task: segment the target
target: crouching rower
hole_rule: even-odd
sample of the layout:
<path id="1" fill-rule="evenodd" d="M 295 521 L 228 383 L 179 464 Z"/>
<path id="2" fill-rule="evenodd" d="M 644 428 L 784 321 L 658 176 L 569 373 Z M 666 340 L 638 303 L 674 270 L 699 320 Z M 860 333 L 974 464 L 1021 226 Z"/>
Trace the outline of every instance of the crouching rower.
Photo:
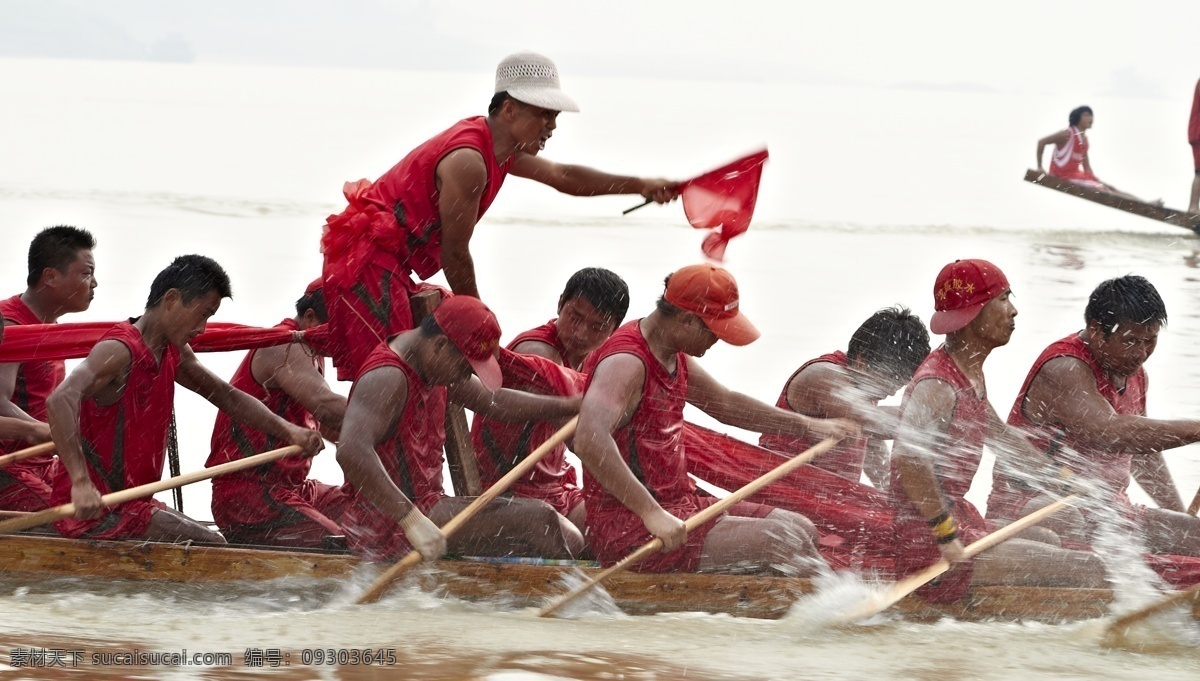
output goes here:
<path id="1" fill-rule="evenodd" d="M 682 518 L 690 517 L 716 500 L 700 496 L 687 474 L 682 442 L 684 402 L 690 403 L 722 422 L 736 427 L 800 437 L 858 436 L 858 428 L 850 421 L 816 419 L 773 407 L 724 387 L 699 367 L 692 358 L 701 356 L 719 339 L 734 345 L 747 345 L 760 335 L 739 309 L 738 288 L 732 276 L 725 270 L 707 265 L 684 267 L 668 277 L 665 292 L 651 315 L 621 327 L 587 361 L 588 380 L 574 447 L 585 467 L 584 487 L 589 544 L 603 564 L 613 564 L 656 536 L 664 542 L 664 552 L 640 563 L 633 569 L 649 572 L 685 572 L 775 568 L 804 576 L 824 565 L 815 548 L 816 528 L 802 515 L 758 504 L 738 503 L 728 514 L 689 533 Z"/>
<path id="2" fill-rule="evenodd" d="M 472 498 L 446 496 L 442 482 L 445 407 L 448 387 L 450 398 L 484 417 L 521 421 L 561 419 L 578 412 L 578 399 L 532 395 L 501 388 L 502 377 L 496 357 L 501 331 L 493 313 L 476 298 L 459 295 L 446 299 L 414 329 L 392 336 L 365 357 L 351 391 L 336 457 L 354 493 L 341 522 L 351 549 L 373 560 L 395 560 L 414 548 L 428 561 L 438 557 L 449 547 L 455 553 L 573 558 L 583 549 L 583 537 L 571 523 L 543 501 L 524 498 L 500 498 L 487 505 L 448 541 L 438 528 L 469 504 Z"/>
<path id="3" fill-rule="evenodd" d="M 307 478 L 313 459 L 305 457 L 288 457 L 251 469 L 214 478 L 211 506 L 214 519 L 228 542 L 237 543 L 323 548 L 329 537 L 343 534 L 339 525 L 348 498 L 343 488 Z M 294 425 L 323 433 L 336 442 L 346 410 L 346 398 L 332 391 L 324 377 L 325 358 L 307 345 L 297 341 L 289 344 L 249 351 L 230 381 L 232 386 L 260 400 L 273 412 Z M 277 448 L 281 444 L 274 436 L 236 421 L 224 411 L 216 416 L 207 468 Z M 315 280 L 296 303 L 296 316 L 282 321 L 280 326 L 303 331 L 328 321 L 321 279 Z"/>
<path id="4" fill-rule="evenodd" d="M 1016 312 L 1006 276 L 993 264 L 983 260 L 960 260 L 943 267 L 934 286 L 935 311 L 930 326 L 933 333 L 946 334 L 946 343 L 932 352 L 916 371 L 901 404 L 901 422 L 892 453 L 890 491 L 895 520 L 895 569 L 899 579 L 944 559 L 961 565 L 916 592 L 931 601 L 952 601 L 962 597 L 971 585 L 1103 587 L 1105 567 L 1095 554 L 1065 550 L 1052 544 L 1058 539 L 1051 532 L 1028 532 L 1025 536 L 1046 541 L 1009 540 L 967 563 L 964 544 L 979 539 L 993 529 L 965 497 L 979 465 L 985 441 L 998 450 L 998 466 L 1006 465 L 1005 457 L 1022 457 L 1046 479 L 1054 479 L 1054 467 L 1019 434 L 999 419 L 987 398 L 982 365 L 993 349 L 1007 344 L 1015 327 Z"/>
<path id="5" fill-rule="evenodd" d="M 134 500 L 106 509 L 100 495 L 161 480 L 176 382 L 208 399 L 220 410 L 234 415 L 239 421 L 283 441 L 303 448 L 310 457 L 324 446 L 318 433 L 292 424 L 272 413 L 262 402 L 230 386 L 201 365 L 187 343 L 201 333 L 231 289 L 227 273 L 211 259 L 196 254 L 177 257 L 153 282 L 143 316 L 114 326 L 47 400 L 51 433 L 62 462 L 53 481 L 52 505 L 74 503 L 75 516 L 55 522 L 55 527 L 64 537 L 108 539 L 138 538 L 165 541 L 190 540 L 223 543 L 222 535 L 153 499 Z"/>

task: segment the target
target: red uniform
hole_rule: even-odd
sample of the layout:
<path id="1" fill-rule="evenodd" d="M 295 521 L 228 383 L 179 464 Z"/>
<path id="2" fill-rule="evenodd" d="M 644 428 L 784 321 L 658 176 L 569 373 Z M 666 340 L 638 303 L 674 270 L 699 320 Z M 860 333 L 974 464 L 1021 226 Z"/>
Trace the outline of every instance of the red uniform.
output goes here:
<path id="1" fill-rule="evenodd" d="M 452 151 L 463 148 L 475 149 L 482 155 L 487 171 L 487 181 L 480 200 L 478 218 L 482 217 L 498 193 L 511 165 L 511 158 L 500 164 L 496 160 L 491 133 L 485 116 L 465 119 L 417 147 L 375 182 L 347 183 L 345 192 L 349 205 L 342 213 L 328 218 L 321 246 L 325 256 L 323 274 L 325 297 L 330 317 L 332 357 L 340 380 L 353 380 L 367 354 L 384 339 L 414 326 L 408 300 L 415 287 L 411 274 L 423 279 L 441 270 L 441 229 L 435 168 Z"/>
<path id="2" fill-rule="evenodd" d="M 870 440 L 866 436 L 857 438 L 843 440 L 832 450 L 816 458 L 811 465 L 857 483 L 861 480 L 864 462 Z M 820 440 L 779 435 L 765 434 L 760 437 L 760 447 L 795 456 L 801 454 L 816 444 Z M 789 403 L 787 397 L 788 387 L 799 374 L 812 364 L 823 362 L 831 363 L 844 368 L 849 365 L 845 352 L 836 351 L 806 362 L 789 377 L 776 404 L 779 408 L 791 411 L 796 411 Z"/>
<path id="3" fill-rule="evenodd" d="M 387 367 L 401 370 L 407 379 L 407 398 L 403 411 L 391 437 L 374 448 L 392 482 L 426 515 L 445 494 L 442 474 L 444 459 L 443 446 L 445 439 L 444 422 L 446 388 L 430 386 L 386 344 L 378 344 L 362 363 L 360 377 L 370 371 Z M 371 502 L 348 486 L 351 496 L 342 520 L 343 529 L 352 550 L 373 560 L 396 560 L 411 550 L 400 526 L 395 520 L 379 511 Z"/>
<path id="4" fill-rule="evenodd" d="M 956 400 L 944 446 L 937 450 L 933 468 L 947 507 L 957 520 L 960 540 L 967 545 L 988 533 L 991 528 L 978 511 L 965 497 L 980 463 L 988 423 L 988 406 L 986 395 L 978 395 L 943 346 L 932 352 L 920 365 L 906 391 L 901 408 L 903 412 L 914 389 L 922 380 L 942 380 L 954 388 Z M 941 553 L 925 518 L 905 493 L 899 478 L 899 466 L 894 458 L 891 467 L 890 492 L 895 524 L 895 575 L 900 579 L 941 560 Z M 955 567 L 951 573 L 923 587 L 917 593 L 932 602 L 954 601 L 962 597 L 969 586 L 973 572 L 973 564 L 968 563 Z"/>
<path id="5" fill-rule="evenodd" d="M 682 446 L 683 410 L 687 388 L 687 355 L 677 352 L 677 370 L 672 376 L 652 353 L 635 320 L 621 326 L 585 363 L 584 370 L 589 376 L 605 357 L 620 354 L 634 355 L 644 364 L 645 374 L 640 401 L 628 424 L 612 434 L 625 463 L 663 509 L 681 519 L 686 519 L 716 502 L 716 498 L 698 495 L 694 484 L 687 474 L 687 463 Z M 587 505 L 587 537 L 598 559 L 605 565 L 612 565 L 653 538 L 638 515 L 630 510 L 600 484 L 584 467 L 584 498 Z M 699 565 L 705 536 L 715 524 L 715 520 L 690 531 L 683 547 L 670 553 L 653 555 L 630 569 L 642 572 L 695 572 Z M 764 518 L 773 509 L 759 504 L 739 504 L 730 514 Z"/>
<path id="6" fill-rule="evenodd" d="M 530 453 L 557 431 L 556 425 L 545 422 L 511 423 L 484 418 L 477 414 L 473 419 L 472 437 L 482 485 L 485 489 L 493 485 Z M 513 496 L 537 499 L 546 502 L 565 517 L 582 501 L 582 493 L 577 482 L 578 474 L 565 458 L 566 446 L 561 443 L 542 458 L 528 475 L 510 487 Z M 545 343 L 555 348 L 563 366 L 568 366 L 565 349 L 557 335 L 554 319 L 543 325 L 518 335 L 507 347 L 511 350 L 523 342 L 532 340 Z M 504 374 L 504 384 L 506 388 L 542 394 L 540 383 L 524 382 L 509 372 Z"/>
<path id="7" fill-rule="evenodd" d="M 1200 81 L 1198 81 L 1195 91 L 1193 103 L 1189 120 L 1188 135 L 1188 140 L 1192 147 L 1194 159 L 1194 167 L 1197 173 L 1200 173 Z"/>
<path id="8" fill-rule="evenodd" d="M 1035 425 L 1024 416 L 1023 407 L 1030 385 L 1047 361 L 1060 357 L 1073 357 L 1085 363 L 1095 376 L 1097 392 L 1120 414 L 1145 415 L 1147 378 L 1143 368 L 1128 378 L 1124 390 L 1118 390 L 1111 382 L 1087 346 L 1077 333 L 1049 345 L 1034 363 L 1020 391 L 1008 418 L 1008 423 L 1027 434 L 1035 446 L 1053 459 L 1057 464 L 1066 466 L 1082 478 L 1101 483 L 1111 494 L 1111 503 L 1133 521 L 1140 522 L 1146 507 L 1132 504 L 1126 492 L 1130 481 L 1132 458 L 1130 453 L 1116 452 L 1093 446 L 1069 435 L 1061 424 Z M 1000 520 L 1013 520 L 1023 515 L 1025 505 L 1040 494 L 1022 481 L 1010 477 L 996 467 L 993 478 L 993 488 L 988 500 L 988 517 Z M 1092 520 L 1086 509 L 1081 508 L 1086 518 Z"/>
<path id="9" fill-rule="evenodd" d="M 23 511 L 36 511 L 50 506 L 51 484 L 58 463 L 53 454 L 44 454 L 0 468 L 0 510 Z M 65 379 L 65 366 L 63 361 L 28 361 L 18 364 L 15 387 L 10 401 L 31 417 L 43 422 L 47 421 L 45 399 Z M 27 325 L 43 323 L 21 299 L 19 294 L 0 302 L 0 315 L 7 324 Z M 10 453 L 29 447 L 28 443 L 17 440 L 0 440 L 0 454 Z"/>
<path id="10" fill-rule="evenodd" d="M 122 322 L 103 336 L 100 342 L 114 340 L 125 345 L 131 354 L 130 372 L 120 398 L 113 405 L 101 406 L 93 399 L 84 400 L 80 405 L 79 422 L 80 443 L 92 482 L 102 495 L 158 481 L 162 477 L 168 431 L 172 412 L 175 376 L 180 360 L 179 349 L 167 344 L 160 361 L 156 359 L 137 329 L 130 322 Z M 86 520 L 68 518 L 54 522 L 56 528 L 63 536 L 103 539 L 139 538 L 145 536 L 154 510 L 166 507 L 154 499 L 139 499 L 115 506 L 99 518 Z M 65 467 L 59 466 L 53 484 L 53 506 L 71 502 L 71 482 Z"/>
<path id="11" fill-rule="evenodd" d="M 1103 186 L 1096 176 L 1085 169 L 1083 163 L 1087 156 L 1089 145 L 1085 134 L 1073 125 L 1069 129 L 1069 137 L 1065 145 L 1056 145 L 1052 157 L 1048 174 L 1086 186 L 1097 187 Z"/>
<path id="12" fill-rule="evenodd" d="M 345 509 L 347 497 L 341 486 L 334 486 L 307 479 L 312 458 L 292 456 L 250 470 L 219 476 L 213 480 L 212 509 L 214 519 L 227 539 L 234 543 L 321 547 L 326 536 L 343 534 L 338 523 Z M 218 412 L 206 467 L 211 467 L 271 450 L 287 444 L 267 434 L 236 422 L 226 412 Z M 293 424 L 313 430 L 318 430 L 318 422 L 304 407 L 280 388 L 268 389 L 253 376 L 252 363 L 257 350 L 248 353 L 230 381 L 232 386 L 260 400 L 274 413 Z M 324 358 L 312 355 L 313 365 L 324 374 Z M 285 319 L 280 325 L 294 330 L 299 327 L 293 319 Z M 287 352 L 308 352 L 302 344 L 292 344 Z"/>

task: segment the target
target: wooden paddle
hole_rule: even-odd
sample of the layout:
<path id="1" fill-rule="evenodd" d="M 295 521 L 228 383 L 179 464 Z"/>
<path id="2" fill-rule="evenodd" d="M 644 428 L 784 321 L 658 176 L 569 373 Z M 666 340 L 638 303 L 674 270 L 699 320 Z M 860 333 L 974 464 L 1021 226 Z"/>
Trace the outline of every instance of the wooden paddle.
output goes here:
<path id="1" fill-rule="evenodd" d="M 1121 635 L 1132 625 L 1175 606 L 1189 602 L 1194 603 L 1200 602 L 1200 583 L 1185 590 L 1177 592 L 1151 605 L 1122 616 L 1109 625 L 1106 631 L 1106 638 Z"/>
<path id="2" fill-rule="evenodd" d="M 174 477 L 104 495 L 100 498 L 105 506 L 109 507 L 221 475 L 251 468 L 303 452 L 303 448 L 293 445 Z M 0 522 L 0 533 L 12 533 L 42 525 L 74 515 L 75 508 L 72 502 L 24 516 Z"/>
<path id="3" fill-rule="evenodd" d="M 941 560 L 920 571 L 894 583 L 886 595 L 880 600 L 868 601 L 837 618 L 837 623 L 848 624 L 875 615 L 890 607 L 929 582 L 946 572 L 952 566 L 947 560 Z M 967 558 L 972 558 L 986 550 L 1011 538 L 1022 531 L 1038 523 L 1069 505 L 1078 495 L 1072 494 L 1027 515 L 1014 522 L 987 535 L 967 546 L 965 552 Z"/>
<path id="4" fill-rule="evenodd" d="M 13 463 L 40 455 L 46 453 L 54 451 L 55 447 L 53 442 L 49 441 L 8 454 L 0 456 L 0 468 L 3 468 Z"/>
<path id="5" fill-rule="evenodd" d="M 689 532 L 724 513 L 727 509 L 754 494 L 767 485 L 778 480 L 831 448 L 838 442 L 839 438 L 828 438 L 756 479 L 710 506 L 702 510 L 685 521 L 685 529 Z M 661 539 L 656 537 L 616 564 L 608 568 L 586 583 L 573 589 L 542 609 L 537 613 L 539 617 L 546 617 L 589 590 L 614 573 L 624 570 L 662 549 L 663 543 Z"/>
<path id="6" fill-rule="evenodd" d="M 526 457 L 504 476 L 474 500 L 462 511 L 446 523 L 440 530 L 448 538 L 456 532 L 482 509 L 510 487 L 514 482 L 522 477 L 543 457 L 574 434 L 578 421 L 576 415 L 561 428 Z M 367 590 L 355 603 L 360 604 L 369 604 L 377 601 L 397 578 L 421 562 L 422 556 L 418 551 L 412 550 L 373 582 Z"/>

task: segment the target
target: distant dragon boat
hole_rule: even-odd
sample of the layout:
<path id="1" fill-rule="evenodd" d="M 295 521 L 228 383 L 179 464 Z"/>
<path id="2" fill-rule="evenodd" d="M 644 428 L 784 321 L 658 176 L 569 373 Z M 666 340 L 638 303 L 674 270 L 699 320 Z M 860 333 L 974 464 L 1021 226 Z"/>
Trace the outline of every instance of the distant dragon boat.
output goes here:
<path id="1" fill-rule="evenodd" d="M 1024 180 L 1034 184 L 1052 189 L 1126 212 L 1187 229 L 1200 234 L 1200 215 L 1190 215 L 1185 211 L 1173 209 L 1153 204 L 1133 200 L 1081 185 L 1035 170 L 1027 170 Z"/>
<path id="2" fill-rule="evenodd" d="M 123 580 L 205 584 L 294 579 L 340 580 L 350 577 L 363 563 L 351 554 L 145 542 L 77 540 L 35 535 L 0 535 L 0 576 L 12 580 L 42 581 L 48 577 L 75 577 L 86 580 Z M 782 617 L 797 600 L 815 590 L 808 579 L 743 575 L 622 573 L 605 581 L 604 587 L 624 613 L 639 615 L 672 612 L 722 613 L 743 617 L 773 619 Z M 973 588 L 965 599 L 952 604 L 929 604 L 912 595 L 893 608 L 906 619 L 925 621 L 946 617 L 967 621 L 983 620 L 1061 622 L 1103 617 L 1114 595 L 1107 589 L 1043 588 L 990 586 Z M 505 608 L 539 606 L 565 591 L 563 576 L 574 569 L 593 574 L 597 569 L 558 565 L 441 560 L 407 578 L 405 585 L 464 600 L 501 603 Z M 1199 603 L 1192 612 L 1200 620 Z"/>

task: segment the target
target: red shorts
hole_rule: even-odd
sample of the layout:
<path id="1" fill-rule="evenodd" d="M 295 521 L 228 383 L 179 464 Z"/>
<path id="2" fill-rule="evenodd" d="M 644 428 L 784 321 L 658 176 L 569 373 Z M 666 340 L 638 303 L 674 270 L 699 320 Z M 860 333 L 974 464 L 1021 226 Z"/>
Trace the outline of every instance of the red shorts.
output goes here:
<path id="1" fill-rule="evenodd" d="M 55 528 L 62 536 L 70 538 L 105 539 L 135 539 L 146 538 L 154 511 L 169 508 L 160 501 L 151 498 L 130 501 L 111 508 L 107 513 L 96 519 L 80 520 L 73 518 L 62 519 L 54 523 Z"/>
<path id="2" fill-rule="evenodd" d="M 368 560 L 380 562 L 384 561 L 393 562 L 403 557 L 413 549 L 407 540 L 399 523 L 379 510 L 368 500 L 356 492 L 351 492 L 342 519 L 342 528 L 350 550 Z M 444 495 L 423 495 L 417 506 L 427 517 L 431 510 Z"/>
<path id="3" fill-rule="evenodd" d="M 212 511 L 215 521 L 229 543 L 324 548 L 326 537 L 343 534 L 339 523 L 344 514 L 349 498 L 343 486 L 333 486 L 313 480 L 304 480 L 296 487 L 256 480 L 218 478 L 213 481 Z"/>
<path id="4" fill-rule="evenodd" d="M 598 560 L 605 566 L 615 564 L 654 538 L 646 529 L 640 517 L 623 506 L 616 508 L 600 510 L 589 508 L 586 526 L 588 540 Z M 671 553 L 657 553 L 631 567 L 631 571 L 651 573 L 684 572 L 696 572 L 699 567 L 705 539 L 718 520 L 720 516 L 688 532 L 685 544 Z M 762 504 L 743 501 L 730 508 L 726 514 L 737 517 L 764 518 L 775 508 Z M 699 496 L 685 506 L 665 509 L 677 517 L 685 520 L 718 501 L 715 497 Z"/>
<path id="5" fill-rule="evenodd" d="M 52 482 L 54 474 L 58 466 L 58 459 L 52 456 L 41 456 L 14 463 L 0 469 L 0 510 L 30 512 L 39 511 L 51 507 Z"/>
<path id="6" fill-rule="evenodd" d="M 895 575 L 898 580 L 929 567 L 942 559 L 941 553 L 928 525 L 922 518 L 914 516 L 908 508 L 897 509 L 895 520 Z M 973 562 L 968 561 L 954 567 L 948 572 L 919 589 L 915 592 L 929 602 L 950 602 L 958 600 L 965 596 L 973 576 Z M 954 501 L 952 512 L 959 526 L 959 539 L 965 546 L 978 540 L 995 529 L 993 524 L 983 519 L 976 508 L 964 499 Z"/>
<path id="7" fill-rule="evenodd" d="M 358 274 L 356 282 L 347 288 L 326 285 L 325 296 L 330 332 L 328 350 L 338 371 L 338 380 L 347 381 L 356 378 L 358 368 L 373 349 L 389 337 L 414 327 L 409 296 L 417 287 L 407 276 L 372 263 L 364 266 Z"/>

